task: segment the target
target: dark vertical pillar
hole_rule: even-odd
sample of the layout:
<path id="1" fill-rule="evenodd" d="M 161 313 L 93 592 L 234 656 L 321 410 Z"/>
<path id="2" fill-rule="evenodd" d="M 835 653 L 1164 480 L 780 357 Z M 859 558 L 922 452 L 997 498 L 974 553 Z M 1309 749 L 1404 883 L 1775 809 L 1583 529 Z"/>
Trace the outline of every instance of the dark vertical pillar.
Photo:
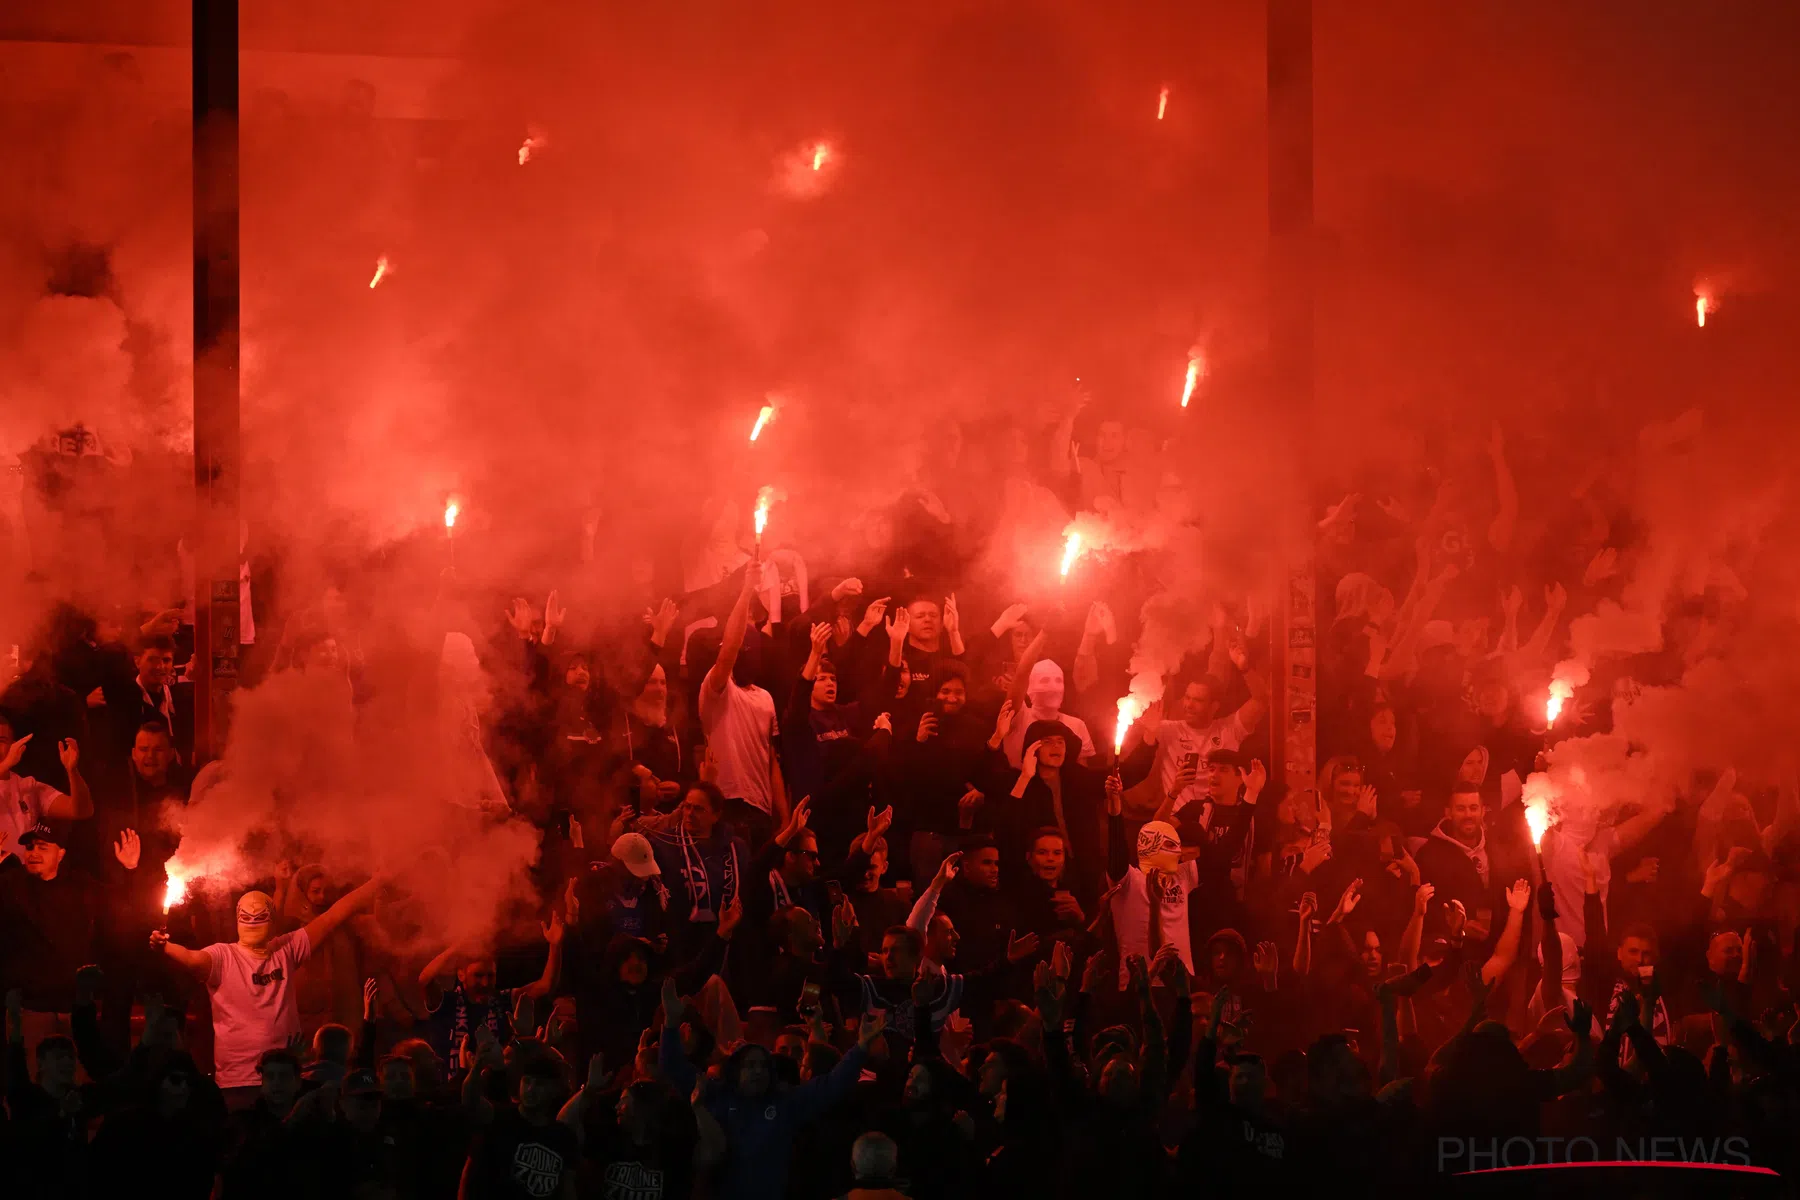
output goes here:
<path id="1" fill-rule="evenodd" d="M 195 762 L 204 763 L 222 753 L 231 693 L 237 682 L 239 622 L 239 297 L 238 0 L 192 0 L 194 339 L 195 603 Z"/>
<path id="2" fill-rule="evenodd" d="M 1267 155 L 1270 285 L 1269 331 L 1271 398 L 1287 432 L 1285 449 L 1294 474 L 1291 494 L 1298 511 L 1281 515 L 1280 544 L 1287 548 L 1274 588 L 1271 659 L 1280 676 L 1272 681 L 1278 725 L 1271 727 L 1271 740 L 1280 780 L 1293 792 L 1314 787 L 1317 773 L 1316 589 L 1312 535 L 1308 509 L 1314 465 L 1314 291 L 1313 0 L 1267 0 Z"/>

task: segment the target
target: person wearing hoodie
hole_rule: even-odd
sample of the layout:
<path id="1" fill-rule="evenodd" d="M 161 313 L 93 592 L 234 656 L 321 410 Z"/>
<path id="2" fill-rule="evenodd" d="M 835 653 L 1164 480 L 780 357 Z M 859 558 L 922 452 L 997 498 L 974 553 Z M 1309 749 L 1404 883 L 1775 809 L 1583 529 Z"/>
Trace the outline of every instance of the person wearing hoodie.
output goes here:
<path id="1" fill-rule="evenodd" d="M 878 722 L 871 732 L 859 702 L 841 702 L 839 671 L 826 656 L 832 632 L 831 624 L 819 623 L 811 628 L 809 654 L 791 691 L 781 721 L 782 760 L 790 795 L 811 799 L 814 827 L 827 845 L 840 846 L 856 833 L 857 818 L 868 804 L 877 770 L 885 761 L 893 739 L 887 722 Z"/>
<path id="2" fill-rule="evenodd" d="M 985 797 L 979 786 L 986 770 L 986 726 L 968 707 L 968 679 L 956 662 L 948 663 L 932 704 L 920 716 L 910 735 L 895 740 L 896 788 L 905 801 L 897 807 L 902 847 L 909 851 L 908 864 L 914 882 L 928 880 L 943 860 L 956 848 L 956 840 L 972 830 Z"/>
<path id="3" fill-rule="evenodd" d="M 740 1047 L 725 1062 L 722 1085 L 707 1099 L 706 1106 L 724 1132 L 727 1151 L 714 1194 L 721 1200 L 778 1200 L 785 1195 L 790 1158 L 797 1131 L 852 1091 L 868 1058 L 869 1047 L 884 1029 L 880 1013 L 863 1018 L 856 1044 L 827 1075 L 816 1077 L 789 1091 L 778 1090 L 770 1051 L 754 1042 Z M 683 1006 L 673 980 L 666 980 L 663 989 L 664 1030 L 660 1046 L 660 1063 L 665 1077 L 678 1093 L 691 1092 L 699 1074 L 683 1052 L 679 1035 Z"/>
<path id="4" fill-rule="evenodd" d="M 1087 725 L 1082 719 L 1065 710 L 1066 688 L 1063 669 L 1053 660 L 1040 657 L 1044 635 L 1040 632 L 1026 658 L 1033 664 L 1023 677 L 1016 679 L 1011 699 L 1016 714 L 1001 745 L 1008 763 L 1015 769 L 1021 767 L 1031 727 L 1040 722 L 1060 722 L 1068 728 L 1080 746 L 1074 759 L 1083 764 L 1093 763 L 1097 753 Z"/>
<path id="5" fill-rule="evenodd" d="M 1444 809 L 1444 816 L 1414 855 L 1423 882 L 1433 884 L 1438 902 L 1458 902 L 1471 918 L 1484 910 L 1490 914 L 1500 908 L 1496 902 L 1501 874 L 1491 861 L 1485 818 L 1486 806 L 1479 791 L 1472 785 L 1459 783 Z"/>

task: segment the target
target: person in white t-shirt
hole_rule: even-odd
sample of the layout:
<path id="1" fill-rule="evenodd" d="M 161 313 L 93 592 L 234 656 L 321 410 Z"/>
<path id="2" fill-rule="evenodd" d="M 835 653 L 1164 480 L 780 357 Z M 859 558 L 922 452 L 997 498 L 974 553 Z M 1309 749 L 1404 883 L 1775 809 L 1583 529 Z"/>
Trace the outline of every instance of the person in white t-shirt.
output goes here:
<path id="1" fill-rule="evenodd" d="M 1244 704 L 1230 714 L 1219 715 L 1224 686 L 1216 677 L 1210 675 L 1184 683 L 1178 698 L 1176 719 L 1154 722 L 1143 731 L 1144 739 L 1157 745 L 1157 766 L 1165 788 L 1170 788 L 1184 763 L 1203 765 L 1214 750 L 1236 751 L 1250 737 L 1267 712 L 1267 683 L 1260 673 L 1244 672 L 1251 694 Z M 1206 799 L 1205 785 L 1197 781 L 1182 789 L 1175 797 L 1175 812 L 1187 804 Z M 1231 649 L 1232 660 L 1243 670 L 1248 664 L 1241 647 Z"/>
<path id="2" fill-rule="evenodd" d="M 29 734 L 15 739 L 14 730 L 7 718 L 0 714 L 0 863 L 15 854 L 21 836 L 49 820 L 68 821 L 92 817 L 94 809 L 88 786 L 78 770 L 79 748 L 74 739 L 64 739 L 59 745 L 59 756 L 70 779 L 71 794 L 65 794 L 35 778 L 16 774 L 14 769 L 21 760 L 33 736 Z"/>
<path id="3" fill-rule="evenodd" d="M 739 596 L 725 624 L 719 656 L 704 678 L 697 703 L 708 748 L 718 767 L 717 786 L 732 805 L 731 817 L 747 821 L 752 844 L 761 844 L 769 830 L 786 824 L 790 810 L 774 746 L 778 730 L 774 700 L 767 691 L 751 682 L 748 662 L 741 657 L 747 630 L 749 603 L 758 573 L 746 570 Z"/>
<path id="4" fill-rule="evenodd" d="M 194 950 L 177 945 L 163 929 L 151 932 L 150 944 L 205 980 L 210 1000 L 214 1031 L 215 1078 L 233 1110 L 253 1105 L 260 1086 L 258 1063 L 263 1052 L 283 1046 L 290 1036 L 300 1031 L 293 974 L 338 926 L 373 902 L 380 880 L 372 879 L 344 896 L 328 910 L 291 934 L 273 937 L 274 902 L 265 892 L 247 891 L 236 905 L 238 940 Z"/>

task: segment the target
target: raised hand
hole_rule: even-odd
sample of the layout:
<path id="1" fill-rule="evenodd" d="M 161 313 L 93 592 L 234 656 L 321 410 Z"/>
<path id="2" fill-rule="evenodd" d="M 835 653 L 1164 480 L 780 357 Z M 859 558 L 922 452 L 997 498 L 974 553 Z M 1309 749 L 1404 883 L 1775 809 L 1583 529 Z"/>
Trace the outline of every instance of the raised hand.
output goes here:
<path id="1" fill-rule="evenodd" d="M 859 633 L 866 636 L 876 627 L 882 623 L 891 599 L 884 596 L 870 602 L 857 627 Z"/>
<path id="2" fill-rule="evenodd" d="M 816 661 L 822 659 L 827 649 L 833 630 L 832 624 L 827 623 L 814 623 L 809 632 L 811 657 Z"/>
<path id="3" fill-rule="evenodd" d="M 1002 637 L 1012 629 L 1021 625 L 1029 607 L 1023 603 L 1012 603 L 1005 608 L 991 627 L 991 633 L 997 638 Z"/>
<path id="4" fill-rule="evenodd" d="M 890 713 L 884 712 L 877 715 L 872 722 L 872 729 L 892 733 L 892 722 Z"/>
<path id="5" fill-rule="evenodd" d="M 903 645 L 910 631 L 910 614 L 908 609 L 898 607 L 889 618 L 886 625 L 890 645 L 896 647 Z"/>
<path id="6" fill-rule="evenodd" d="M 375 1021 L 378 1013 L 379 985 L 375 977 L 369 977 L 364 980 L 362 991 L 363 999 L 363 1018 L 365 1022 Z"/>
<path id="7" fill-rule="evenodd" d="M 894 814 L 891 804 L 879 810 L 869 806 L 866 818 L 865 847 L 877 839 L 883 836 L 892 825 Z"/>
<path id="8" fill-rule="evenodd" d="M 1009 732 L 1016 717 L 1016 706 L 1010 699 L 1002 703 L 997 716 L 993 738 L 995 742 L 1003 741 Z"/>
<path id="9" fill-rule="evenodd" d="M 679 616 L 679 606 L 672 598 L 664 597 L 654 613 L 646 613 L 646 620 L 650 625 L 654 639 L 660 646 L 665 643 Z"/>
<path id="10" fill-rule="evenodd" d="M 942 609 L 942 630 L 947 638 L 954 638 L 960 635 L 960 615 L 956 595 L 952 593 L 944 598 Z"/>
<path id="11" fill-rule="evenodd" d="M 1517 879 L 1506 891 L 1506 896 L 1509 909 L 1515 912 L 1523 913 L 1529 904 L 1531 892 L 1531 885 L 1528 879 Z"/>
<path id="12" fill-rule="evenodd" d="M 75 739 L 70 738 L 61 740 L 58 744 L 59 758 L 66 772 L 75 773 L 79 764 L 80 754 L 78 743 Z"/>
<path id="13" fill-rule="evenodd" d="M 1301 896 L 1298 905 L 1298 916 L 1303 921 L 1308 921 L 1317 913 L 1319 905 L 1316 894 L 1311 891 L 1306 891 Z"/>
<path id="14" fill-rule="evenodd" d="M 678 1028 L 683 1017 L 684 1007 L 676 982 L 672 976 L 665 976 L 661 984 L 660 999 L 665 1027 L 671 1029 Z"/>
<path id="15" fill-rule="evenodd" d="M 1610 547 L 1601 549 L 1584 569 L 1583 586 L 1592 587 L 1618 574 L 1618 551 Z"/>
<path id="16" fill-rule="evenodd" d="M 1053 946 L 1050 966 L 1052 974 L 1058 979 L 1067 981 L 1072 972 L 1073 960 L 1072 949 L 1067 941 L 1059 940 Z"/>
<path id="17" fill-rule="evenodd" d="M 1253 955 L 1253 965 L 1258 976 L 1262 978 L 1265 988 L 1273 989 L 1279 973 L 1279 950 L 1273 941 L 1263 941 L 1258 943 Z"/>
<path id="18" fill-rule="evenodd" d="M 925 743 L 937 733 L 938 719 L 936 713 L 928 710 L 920 716 L 915 737 L 918 743 Z"/>
<path id="19" fill-rule="evenodd" d="M 1040 937 L 1035 933 L 1028 933 L 1023 937 L 1019 937 L 1014 929 L 1009 934 L 1006 951 L 1006 958 L 1009 963 L 1017 963 L 1037 952 Z"/>
<path id="20" fill-rule="evenodd" d="M 958 801 L 959 821 L 964 828 L 971 827 L 975 812 L 985 801 L 985 794 L 970 784 Z"/>
<path id="21" fill-rule="evenodd" d="M 1165 718 L 1165 703 L 1160 697 L 1148 705 L 1135 723 L 1142 736 L 1148 739 L 1154 739 L 1158 732 Z"/>
<path id="22" fill-rule="evenodd" d="M 1424 915 L 1427 911 L 1431 901 L 1435 894 L 1435 886 L 1427 883 L 1418 886 L 1415 891 L 1413 910 L 1415 914 Z"/>
<path id="23" fill-rule="evenodd" d="M 849 576 L 833 587 L 831 591 L 831 596 L 834 601 L 841 600 L 848 596 L 860 596 L 863 591 L 863 582 L 858 578 Z"/>
<path id="24" fill-rule="evenodd" d="M 1115 644 L 1117 636 L 1116 623 L 1110 608 L 1104 601 L 1096 600 L 1090 606 L 1084 622 L 1084 639 L 1090 640 L 1096 636 L 1103 637 L 1108 645 Z"/>
<path id="25" fill-rule="evenodd" d="M 1360 877 L 1351 881 L 1341 895 L 1329 923 L 1339 922 L 1349 917 L 1354 911 L 1361 899 L 1364 882 Z"/>
<path id="26" fill-rule="evenodd" d="M 584 1090 L 593 1093 L 604 1092 L 611 1084 L 613 1074 L 605 1069 L 603 1054 L 595 1053 L 589 1061 Z"/>
<path id="27" fill-rule="evenodd" d="M 545 606 L 545 634 L 544 639 L 546 643 L 553 639 L 554 631 L 565 622 L 567 609 L 559 603 L 559 592 L 553 588 L 548 594 Z"/>
<path id="28" fill-rule="evenodd" d="M 1249 771 L 1246 776 L 1246 802 L 1254 804 L 1266 786 L 1267 780 L 1267 772 L 1264 763 L 1259 759 L 1252 759 Z"/>
<path id="29" fill-rule="evenodd" d="M 121 832 L 113 848 L 114 856 L 123 868 L 129 871 L 137 869 L 140 861 L 141 847 L 139 836 L 134 830 L 126 829 Z"/>
<path id="30" fill-rule="evenodd" d="M 1020 772 L 1022 776 L 1034 775 L 1037 768 L 1037 760 L 1041 741 L 1034 741 L 1023 749 Z"/>
<path id="31" fill-rule="evenodd" d="M 541 924 L 541 930 L 547 944 L 553 947 L 559 946 L 563 942 L 566 932 L 566 925 L 561 914 L 553 910 L 547 923 Z"/>
<path id="32" fill-rule="evenodd" d="M 4 758 L 0 758 L 0 776 L 4 776 L 15 768 L 22 759 L 27 746 L 35 735 L 28 733 L 14 740 Z"/>
<path id="33" fill-rule="evenodd" d="M 1371 785 L 1365 785 L 1358 789 L 1356 809 L 1360 813 L 1367 816 L 1372 820 L 1376 817 L 1377 807 L 1377 789 Z"/>
<path id="34" fill-rule="evenodd" d="M 1106 812 L 1108 816 L 1122 816 L 1123 800 L 1123 784 L 1119 774 L 1116 770 L 1108 773 L 1105 779 L 1105 796 Z"/>
<path id="35" fill-rule="evenodd" d="M 858 1032 L 858 1046 L 866 1051 L 883 1031 L 886 1023 L 886 1010 L 877 1010 L 863 1014 Z"/>
<path id="36" fill-rule="evenodd" d="M 1520 588 L 1515 584 L 1502 591 L 1500 598 L 1503 615 L 1509 619 L 1515 617 L 1523 606 L 1523 594 Z"/>
<path id="37" fill-rule="evenodd" d="M 1449 903 L 1449 907 L 1446 917 L 1448 935 L 1452 941 L 1460 940 L 1465 928 L 1467 919 L 1467 912 L 1460 900 L 1452 899 Z"/>
<path id="38" fill-rule="evenodd" d="M 854 908 L 847 897 L 842 904 L 833 912 L 832 921 L 833 944 L 836 949 L 843 949 L 850 941 L 859 926 Z"/>
<path id="39" fill-rule="evenodd" d="M 1567 591 L 1560 583 L 1554 583 L 1545 588 L 1544 594 L 1547 610 L 1558 613 L 1562 612 L 1567 606 Z"/>
<path id="40" fill-rule="evenodd" d="M 939 865 L 933 879 L 931 886 L 940 890 L 952 880 L 959 871 L 962 852 L 958 850 L 948 855 Z"/>

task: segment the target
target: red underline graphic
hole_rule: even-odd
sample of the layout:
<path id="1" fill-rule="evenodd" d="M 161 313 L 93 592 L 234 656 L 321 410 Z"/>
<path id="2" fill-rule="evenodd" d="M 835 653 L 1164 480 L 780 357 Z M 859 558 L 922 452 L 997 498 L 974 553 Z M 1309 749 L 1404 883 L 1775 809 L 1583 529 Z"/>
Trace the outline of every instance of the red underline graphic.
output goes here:
<path id="1" fill-rule="evenodd" d="M 1669 1168 L 1731 1172 L 1778 1177 L 1779 1173 L 1770 1168 L 1752 1165 L 1652 1160 L 1587 1161 L 1583 1160 L 1477 1169 L 1456 1173 L 1462 1175 L 1536 1171 L 1545 1169 L 1576 1168 L 1602 1169 L 1611 1168 Z"/>

